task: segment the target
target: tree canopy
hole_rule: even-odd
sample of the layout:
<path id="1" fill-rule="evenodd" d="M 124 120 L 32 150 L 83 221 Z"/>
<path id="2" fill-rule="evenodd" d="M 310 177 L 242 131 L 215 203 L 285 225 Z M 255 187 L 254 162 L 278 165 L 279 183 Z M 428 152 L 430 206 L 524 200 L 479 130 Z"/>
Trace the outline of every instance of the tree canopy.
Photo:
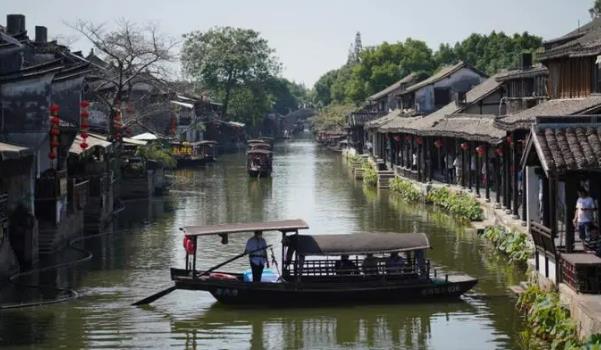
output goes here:
<path id="1" fill-rule="evenodd" d="M 280 63 L 266 40 L 253 30 L 229 27 L 216 27 L 204 32 L 195 31 L 184 35 L 184 41 L 181 56 L 181 60 L 184 72 L 194 79 L 204 88 L 208 90 L 223 103 L 222 115 L 227 117 L 231 97 L 241 98 L 251 91 L 255 92 L 280 72 Z M 262 100 L 259 104 L 266 105 L 268 101 Z"/>
<path id="2" fill-rule="evenodd" d="M 337 69 L 327 72 L 318 79 L 313 88 L 313 100 L 317 105 L 326 106 L 330 104 L 346 104 L 350 103 L 359 104 L 369 96 L 387 87 L 412 72 L 422 75 L 429 75 L 442 66 L 464 61 L 489 74 L 493 74 L 500 69 L 513 67 L 517 65 L 520 53 L 524 51 L 534 51 L 542 45 L 542 38 L 525 33 L 508 36 L 502 32 L 498 33 L 493 31 L 489 35 L 473 34 L 464 40 L 453 45 L 443 43 L 435 53 L 422 41 L 409 38 L 403 42 L 391 43 L 385 42 L 377 46 L 364 49 L 359 55 L 360 59 L 355 62 L 348 63 Z"/>

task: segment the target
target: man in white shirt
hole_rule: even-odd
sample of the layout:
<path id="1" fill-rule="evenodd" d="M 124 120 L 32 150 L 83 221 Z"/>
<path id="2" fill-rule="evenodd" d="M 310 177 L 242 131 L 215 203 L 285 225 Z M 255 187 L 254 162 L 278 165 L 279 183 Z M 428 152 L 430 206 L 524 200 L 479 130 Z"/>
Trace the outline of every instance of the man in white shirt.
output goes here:
<path id="1" fill-rule="evenodd" d="M 593 199 L 584 188 L 580 187 L 579 186 L 578 190 L 578 198 L 576 203 L 576 207 L 575 214 L 573 221 L 574 225 L 578 228 L 579 235 L 582 240 L 590 240 L 590 229 L 593 222 L 593 216 L 594 212 L 597 208 Z"/>
<path id="2" fill-rule="evenodd" d="M 253 282 L 260 282 L 263 270 L 265 266 L 269 267 L 269 263 L 267 257 L 267 246 L 266 242 L 262 237 L 262 231 L 256 231 L 253 236 L 247 242 L 245 252 L 250 253 L 249 257 L 253 279 Z"/>

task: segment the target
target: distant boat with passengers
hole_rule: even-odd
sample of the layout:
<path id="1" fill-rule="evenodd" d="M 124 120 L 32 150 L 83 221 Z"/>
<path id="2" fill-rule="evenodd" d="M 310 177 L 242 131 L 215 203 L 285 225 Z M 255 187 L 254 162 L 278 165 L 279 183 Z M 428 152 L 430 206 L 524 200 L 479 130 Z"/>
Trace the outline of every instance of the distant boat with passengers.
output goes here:
<path id="1" fill-rule="evenodd" d="M 248 140 L 247 163 L 247 170 L 250 177 L 267 177 L 271 176 L 273 159 L 272 144 L 268 139 L 263 138 L 259 139 L 254 139 Z"/>
<path id="2" fill-rule="evenodd" d="M 174 284 L 165 294 L 176 289 L 208 291 L 219 301 L 226 304 L 290 305 L 304 305 L 350 303 L 399 303 L 411 300 L 457 298 L 475 286 L 477 279 L 464 275 L 437 275 L 426 256 L 426 250 L 431 247 L 427 236 L 422 233 L 388 233 L 380 232 L 333 235 L 311 235 L 299 234 L 299 230 L 308 229 L 308 225 L 301 219 L 257 223 L 225 224 L 206 226 L 190 226 L 182 228 L 186 249 L 185 268 L 171 268 L 171 278 Z M 281 233 L 282 251 L 279 264 L 270 245 L 272 264 L 276 269 L 264 269 L 260 281 L 254 282 L 249 277 L 249 272 L 235 272 L 217 271 L 221 266 L 253 252 L 245 252 L 210 269 L 198 271 L 196 264 L 200 239 L 207 240 L 212 237 L 221 238 L 222 243 L 227 244 L 230 235 L 264 232 L 276 231 Z M 152 296 L 137 303 L 142 304 L 155 300 Z"/>

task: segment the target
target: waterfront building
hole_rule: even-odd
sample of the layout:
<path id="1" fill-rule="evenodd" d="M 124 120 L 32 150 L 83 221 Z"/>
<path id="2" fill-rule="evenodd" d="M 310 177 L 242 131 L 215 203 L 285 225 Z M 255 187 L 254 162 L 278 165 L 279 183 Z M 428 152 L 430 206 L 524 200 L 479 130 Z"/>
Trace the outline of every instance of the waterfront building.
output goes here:
<path id="1" fill-rule="evenodd" d="M 3 110 L 4 122 L 0 131 L 0 141 L 28 148 L 33 154 L 32 170 L 35 180 L 35 197 L 33 209 L 25 215 L 35 215 L 36 220 L 30 226 L 34 233 L 23 233 L 27 238 L 25 245 L 37 246 L 41 253 L 55 250 L 83 231 L 83 211 L 87 197 L 87 181 L 82 182 L 69 176 L 66 163 L 69 149 L 80 130 L 80 104 L 85 98 L 89 65 L 80 55 L 53 41 L 47 41 L 47 28 L 40 26 L 36 27 L 35 39 L 30 39 L 25 29 L 25 17 L 21 15 L 8 15 L 6 33 L 0 33 L 0 62 L 0 102 Z M 29 258 L 25 253 L 21 259 L 34 261 L 35 257 Z"/>

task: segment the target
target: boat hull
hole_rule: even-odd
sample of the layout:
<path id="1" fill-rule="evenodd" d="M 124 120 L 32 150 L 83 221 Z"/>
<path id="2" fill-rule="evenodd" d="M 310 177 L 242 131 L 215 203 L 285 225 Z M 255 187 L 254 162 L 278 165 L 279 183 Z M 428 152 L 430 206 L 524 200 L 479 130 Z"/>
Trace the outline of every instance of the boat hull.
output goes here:
<path id="1" fill-rule="evenodd" d="M 363 283 L 304 283 L 285 282 L 275 283 L 257 283 L 243 282 L 239 280 L 224 280 L 179 278 L 175 276 L 174 281 L 178 289 L 199 290 L 210 292 L 219 302 L 226 304 L 253 305 L 306 305 L 356 303 L 401 303 L 415 300 L 457 298 L 475 286 L 478 280 L 467 276 L 451 276 L 447 279 L 427 279 L 395 281 L 387 281 L 383 280 Z"/>
<path id="2" fill-rule="evenodd" d="M 250 177 L 267 177 L 271 176 L 271 169 L 248 169 L 248 173 Z"/>
<path id="3" fill-rule="evenodd" d="M 193 167 L 205 165 L 211 163 L 215 161 L 215 157 L 205 157 L 203 158 L 181 158 L 177 159 L 177 167 Z"/>

